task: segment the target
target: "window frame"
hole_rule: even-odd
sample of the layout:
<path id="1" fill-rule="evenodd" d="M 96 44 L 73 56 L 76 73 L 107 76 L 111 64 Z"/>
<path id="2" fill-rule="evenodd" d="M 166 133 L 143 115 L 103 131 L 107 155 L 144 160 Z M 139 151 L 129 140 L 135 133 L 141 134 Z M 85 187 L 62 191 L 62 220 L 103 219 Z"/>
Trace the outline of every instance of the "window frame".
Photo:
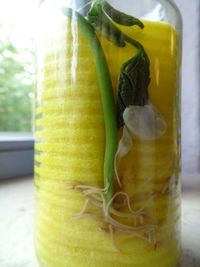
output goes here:
<path id="1" fill-rule="evenodd" d="M 34 139 L 32 135 L 33 134 L 25 134 L 21 133 L 15 134 L 16 133 L 11 134 L 5 132 L 5 133 L 1 134 L 0 137 L 0 179 L 4 179 L 32 175 L 33 173 L 34 150 Z"/>

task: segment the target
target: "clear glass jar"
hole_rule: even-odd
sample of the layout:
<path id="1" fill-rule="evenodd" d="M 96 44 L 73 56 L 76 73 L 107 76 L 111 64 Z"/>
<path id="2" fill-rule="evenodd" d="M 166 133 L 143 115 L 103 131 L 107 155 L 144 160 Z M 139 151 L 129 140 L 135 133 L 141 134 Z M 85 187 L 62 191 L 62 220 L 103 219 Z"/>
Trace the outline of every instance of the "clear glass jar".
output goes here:
<path id="1" fill-rule="evenodd" d="M 36 223 L 36 253 L 41 267 L 145 267 L 174 267 L 178 265 L 180 250 L 180 75 L 181 53 L 181 18 L 178 10 L 173 1 L 161 0 L 92 1 L 84 6 L 84 1 L 73 1 L 44 0 L 40 7 L 38 25 L 38 78 L 36 99 L 35 148 L 35 178 L 37 206 Z"/>

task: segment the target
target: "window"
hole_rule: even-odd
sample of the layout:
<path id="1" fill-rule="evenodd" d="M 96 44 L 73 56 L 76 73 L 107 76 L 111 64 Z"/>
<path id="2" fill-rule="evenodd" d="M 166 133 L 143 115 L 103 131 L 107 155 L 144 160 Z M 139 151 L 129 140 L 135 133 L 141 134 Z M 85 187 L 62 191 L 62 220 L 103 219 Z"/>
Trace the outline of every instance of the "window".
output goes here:
<path id="1" fill-rule="evenodd" d="M 33 141 L 32 132 L 34 88 L 35 80 L 35 44 L 34 40 L 35 32 L 35 25 L 37 5 L 37 1 L 33 0 L 20 0 L 16 1 L 10 0 L 0 0 L 0 87 L 0 178 L 4 178 L 22 175 L 31 174 L 33 169 Z"/>

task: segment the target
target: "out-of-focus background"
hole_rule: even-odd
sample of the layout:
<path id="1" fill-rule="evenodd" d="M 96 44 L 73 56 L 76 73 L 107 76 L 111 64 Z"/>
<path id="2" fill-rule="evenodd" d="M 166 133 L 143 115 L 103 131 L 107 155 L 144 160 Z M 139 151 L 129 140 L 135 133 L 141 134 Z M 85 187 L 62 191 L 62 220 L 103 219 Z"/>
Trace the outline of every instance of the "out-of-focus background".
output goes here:
<path id="1" fill-rule="evenodd" d="M 182 73 L 182 162 L 183 172 L 188 174 L 197 173 L 200 171 L 200 1 L 198 0 L 175 0 L 182 14 L 183 20 L 183 50 Z"/>

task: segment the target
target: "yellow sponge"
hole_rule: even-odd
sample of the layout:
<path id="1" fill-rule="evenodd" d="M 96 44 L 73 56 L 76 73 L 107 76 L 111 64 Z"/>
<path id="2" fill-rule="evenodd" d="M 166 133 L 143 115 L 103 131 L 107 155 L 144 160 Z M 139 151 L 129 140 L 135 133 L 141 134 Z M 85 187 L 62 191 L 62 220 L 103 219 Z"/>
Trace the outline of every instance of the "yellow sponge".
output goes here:
<path id="1" fill-rule="evenodd" d="M 167 121 L 167 132 L 158 140 L 149 142 L 134 140 L 132 151 L 120 162 L 119 171 L 123 186 L 122 190 L 129 194 L 135 210 L 143 209 L 145 215 L 142 221 L 135 224 L 150 224 L 155 225 L 154 242 L 147 242 L 148 236 L 143 240 L 139 235 L 129 236 L 118 233 L 111 234 L 101 229 L 103 222 L 99 223 L 100 209 L 93 206 L 88 206 L 88 211 L 84 217 L 78 218 L 74 216 L 82 210 L 86 198 L 71 186 L 75 184 L 84 184 L 96 187 L 103 188 L 103 172 L 105 141 L 104 121 L 96 68 L 90 44 L 85 35 L 70 18 L 64 18 L 58 23 L 55 36 L 44 30 L 41 42 L 40 60 L 38 70 L 38 87 L 36 115 L 35 177 L 37 206 L 36 227 L 36 249 L 39 262 L 41 267 L 176 267 L 179 255 L 179 219 L 180 221 L 178 190 L 178 164 L 179 158 L 177 145 L 177 124 L 176 117 L 179 111 L 176 105 L 177 97 L 177 53 L 176 49 L 177 37 L 173 27 L 168 24 L 144 21 L 144 31 L 135 27 L 121 28 L 126 33 L 143 44 L 151 63 L 151 83 L 149 88 L 150 100 Z M 128 45 L 123 48 L 118 48 L 104 38 L 100 38 L 107 60 L 115 93 L 120 68 L 123 63 L 133 56 L 136 51 Z"/>

